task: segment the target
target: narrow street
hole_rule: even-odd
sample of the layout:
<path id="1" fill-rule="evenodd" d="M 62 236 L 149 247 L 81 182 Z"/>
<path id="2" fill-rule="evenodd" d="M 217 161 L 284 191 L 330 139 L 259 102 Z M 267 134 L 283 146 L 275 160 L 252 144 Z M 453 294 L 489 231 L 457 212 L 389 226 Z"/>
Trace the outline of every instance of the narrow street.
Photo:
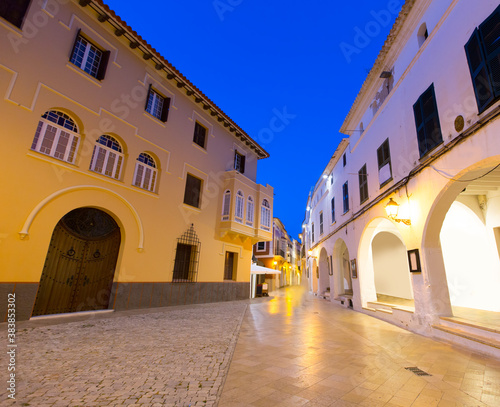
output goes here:
<path id="1" fill-rule="evenodd" d="M 291 287 L 280 291 L 268 302 L 250 305 L 247 310 L 219 405 L 220 407 L 313 406 L 365 406 L 369 407 L 388 406 L 500 406 L 500 362 L 417 335 L 363 314 L 342 308 L 306 293 L 299 287 Z M 417 367 L 431 376 L 419 376 L 404 368 Z"/>
<path id="2" fill-rule="evenodd" d="M 0 392 L 0 405 L 81 407 L 120 406 L 136 407 L 183 406 L 255 407 L 274 406 L 491 406 L 500 406 L 500 362 L 417 335 L 366 315 L 343 308 L 307 293 L 302 287 L 290 287 L 271 293 L 271 297 L 252 300 L 67 316 L 50 318 L 39 318 L 17 323 L 16 400 L 9 400 L 5 390 Z M 431 376 L 419 376 L 404 368 L 417 367 Z M 1 361 L 4 368 L 8 363 L 6 351 Z M 3 368 L 2 378 L 7 381 L 7 369 Z M 2 329 L 2 339 L 6 344 L 6 330 Z"/>

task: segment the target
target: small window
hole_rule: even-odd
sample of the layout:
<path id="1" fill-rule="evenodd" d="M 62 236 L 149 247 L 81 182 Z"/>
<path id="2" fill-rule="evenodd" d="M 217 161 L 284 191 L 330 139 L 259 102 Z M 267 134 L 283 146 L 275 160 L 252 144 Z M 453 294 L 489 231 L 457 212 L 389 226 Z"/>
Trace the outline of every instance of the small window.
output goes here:
<path id="1" fill-rule="evenodd" d="M 203 126 L 197 122 L 195 122 L 195 124 L 193 142 L 199 146 L 205 149 L 206 147 L 205 142 L 206 144 L 206 139 L 207 129 Z"/>
<path id="2" fill-rule="evenodd" d="M 359 170 L 358 175 L 359 182 L 360 198 L 360 204 L 361 204 L 367 200 L 368 200 L 368 188 L 367 169 L 366 164 Z"/>
<path id="3" fill-rule="evenodd" d="M 417 33 L 417 37 L 418 43 L 419 48 L 420 48 L 428 37 L 428 32 L 427 28 L 426 23 L 423 23 L 420 27 Z"/>
<path id="4" fill-rule="evenodd" d="M 103 135 L 96 141 L 90 165 L 90 170 L 115 179 L 119 179 L 121 175 L 121 171 L 123 162 L 123 154 L 121 145 L 116 139 L 108 135 Z"/>
<path id="5" fill-rule="evenodd" d="M 347 181 L 343 184 L 342 188 L 343 196 L 343 210 L 344 214 L 348 212 L 349 210 L 349 200 L 348 187 L 348 183 Z"/>
<path id="6" fill-rule="evenodd" d="M 391 180 L 392 180 L 392 172 L 390 156 L 389 139 L 386 139 L 382 144 L 377 150 L 377 156 L 379 176 L 379 182 L 381 187 Z"/>
<path id="7" fill-rule="evenodd" d="M 177 241 L 176 251 L 174 265 L 172 282 L 196 282 L 198 270 L 199 260 L 201 249 L 201 244 L 195 231 L 193 224 Z"/>
<path id="8" fill-rule="evenodd" d="M 240 153 L 237 151 L 235 151 L 234 162 L 234 169 L 242 174 L 244 173 L 245 169 L 245 156 Z"/>
<path id="9" fill-rule="evenodd" d="M 344 153 L 343 156 L 343 167 L 345 167 L 347 163 L 346 153 Z"/>
<path id="10" fill-rule="evenodd" d="M 500 5 L 473 33 L 471 37 L 465 46 L 465 50 L 467 57 L 479 113 L 481 113 L 493 103 L 500 98 L 500 43 L 499 39 L 500 15 Z"/>
<path id="11" fill-rule="evenodd" d="M 320 236 L 323 235 L 323 212 L 320 212 L 319 216 L 320 226 Z"/>
<path id="12" fill-rule="evenodd" d="M 254 202 L 252 197 L 250 195 L 247 200 L 246 217 L 246 225 L 249 226 L 253 226 L 254 216 Z"/>
<path id="13" fill-rule="evenodd" d="M 314 223 L 312 223 L 311 228 L 311 233 L 312 243 L 316 242 L 315 241 L 315 232 Z"/>
<path id="14" fill-rule="evenodd" d="M 257 251 L 265 251 L 266 249 L 266 242 L 258 242 L 257 245 Z"/>
<path id="15" fill-rule="evenodd" d="M 148 190 L 153 192 L 155 191 L 157 176 L 157 171 L 156 164 L 152 156 L 146 153 L 141 153 L 137 159 L 136 164 L 134 178 L 134 185 L 140 188 Z"/>
<path id="16" fill-rule="evenodd" d="M 227 251 L 226 253 L 224 271 L 224 280 L 231 280 L 235 281 L 236 280 L 236 276 L 237 264 L 238 253 L 232 252 Z"/>
<path id="17" fill-rule="evenodd" d="M 223 204 L 222 215 L 222 220 L 225 221 L 229 220 L 230 208 L 231 192 L 230 190 L 226 190 L 224 194 Z"/>
<path id="18" fill-rule="evenodd" d="M 198 208 L 200 207 L 202 180 L 189 174 L 187 174 L 186 180 L 184 200 L 183 202 L 188 205 Z"/>
<path id="19" fill-rule="evenodd" d="M 104 51 L 99 48 L 82 35 L 79 30 L 76 38 L 70 60 L 70 62 L 81 69 L 85 72 L 99 80 L 103 80 L 105 75 L 110 53 L 110 51 Z"/>
<path id="20" fill-rule="evenodd" d="M 30 3 L 30 0 L 2 0 L 0 3 L 0 16 L 7 20 L 12 24 L 19 28 L 21 28 L 23 21 Z"/>
<path id="21" fill-rule="evenodd" d="M 159 120 L 163 122 L 167 121 L 168 117 L 170 102 L 170 98 L 164 97 L 154 89 L 150 85 L 149 89 L 145 108 L 146 112 L 147 112 Z"/>
<path id="22" fill-rule="evenodd" d="M 74 163 L 76 153 L 79 143 L 78 129 L 74 121 L 67 115 L 59 111 L 51 110 L 45 113 L 39 122 L 32 144 L 31 149 L 69 163 Z"/>
<path id="23" fill-rule="evenodd" d="M 419 98 L 413 107 L 417 133 L 418 144 L 420 157 L 422 157 L 443 142 L 442 137 L 433 83 Z"/>
<path id="24" fill-rule="evenodd" d="M 265 230 L 269 231 L 271 226 L 271 209 L 268 200 L 264 199 L 262 202 L 261 211 L 261 228 Z"/>
<path id="25" fill-rule="evenodd" d="M 331 222 L 332 224 L 335 223 L 335 200 L 333 197 L 331 200 Z"/>
<path id="26" fill-rule="evenodd" d="M 242 191 L 238 191 L 236 195 L 235 208 L 235 220 L 240 223 L 244 222 L 243 221 L 244 201 L 244 197 Z"/>

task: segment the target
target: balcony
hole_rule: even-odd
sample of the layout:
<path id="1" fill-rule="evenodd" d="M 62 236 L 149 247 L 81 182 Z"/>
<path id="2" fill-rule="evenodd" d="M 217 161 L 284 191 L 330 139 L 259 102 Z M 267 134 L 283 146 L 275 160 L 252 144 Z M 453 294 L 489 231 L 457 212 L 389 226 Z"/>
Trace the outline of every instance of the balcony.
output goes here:
<path id="1" fill-rule="evenodd" d="M 268 241 L 272 240 L 273 199 L 273 189 L 270 185 L 264 186 L 256 183 L 235 170 L 225 172 L 222 181 L 222 186 L 220 195 L 219 210 L 217 214 L 218 220 L 216 227 L 217 233 L 221 239 L 227 238 L 232 240 L 238 238 L 244 241 L 249 240 L 252 245 L 260 241 Z"/>
<path id="2" fill-rule="evenodd" d="M 276 249 L 274 254 L 276 255 L 274 256 L 281 256 L 284 260 L 285 258 L 285 253 L 284 251 L 280 249 Z"/>

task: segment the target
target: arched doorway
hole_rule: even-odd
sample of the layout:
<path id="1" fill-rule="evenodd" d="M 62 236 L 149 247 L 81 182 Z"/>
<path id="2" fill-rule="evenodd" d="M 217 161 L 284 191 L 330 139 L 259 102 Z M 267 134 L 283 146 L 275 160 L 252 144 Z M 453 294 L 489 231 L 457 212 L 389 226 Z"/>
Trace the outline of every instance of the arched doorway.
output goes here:
<path id="1" fill-rule="evenodd" d="M 319 262 L 319 281 L 318 294 L 322 295 L 330 289 L 329 269 L 329 265 L 327 253 L 325 248 L 322 248 L 320 253 Z"/>
<path id="2" fill-rule="evenodd" d="M 374 280 L 377 296 L 392 297 L 411 300 L 413 299 L 413 295 L 407 258 L 407 251 L 405 246 L 398 236 L 390 232 L 383 231 L 375 235 L 372 241 L 372 254 L 374 274 Z M 390 302 L 391 298 L 384 298 L 383 301 Z"/>
<path id="3" fill-rule="evenodd" d="M 349 252 L 346 243 L 342 239 L 338 239 L 335 244 L 333 252 L 334 254 L 333 264 L 334 282 L 334 296 L 336 297 L 343 294 L 351 295 L 353 294 Z"/>
<path id="4" fill-rule="evenodd" d="M 407 248 L 400 232 L 394 223 L 386 218 L 377 217 L 365 226 L 358 251 L 359 269 L 363 271 L 360 275 L 360 291 L 362 304 L 381 302 L 414 308 L 412 280 L 407 258 Z"/>
<path id="5" fill-rule="evenodd" d="M 108 308 L 111 291 L 121 239 L 120 228 L 112 217 L 97 208 L 78 208 L 65 215 L 58 223 L 54 229 L 47 254 L 33 311 L 32 316 L 51 314 L 104 309 Z"/>
<path id="6" fill-rule="evenodd" d="M 312 287 L 312 293 L 316 293 L 318 289 L 319 272 L 317 262 L 315 258 L 314 258 L 312 262 L 312 266 L 310 270 L 311 279 Z"/>

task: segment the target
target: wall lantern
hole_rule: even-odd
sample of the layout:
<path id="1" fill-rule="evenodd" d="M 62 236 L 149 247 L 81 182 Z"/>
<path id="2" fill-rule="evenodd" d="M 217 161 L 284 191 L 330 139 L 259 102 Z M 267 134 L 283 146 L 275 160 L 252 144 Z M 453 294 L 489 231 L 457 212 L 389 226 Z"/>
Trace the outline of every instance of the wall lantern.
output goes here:
<path id="1" fill-rule="evenodd" d="M 410 226 L 411 224 L 411 220 L 409 219 L 402 219 L 397 217 L 399 208 L 399 204 L 396 202 L 391 198 L 390 198 L 389 202 L 386 204 L 385 209 L 388 217 L 393 220 L 399 223 L 400 222 L 404 223 L 405 225 Z"/>
<path id="2" fill-rule="evenodd" d="M 317 258 L 317 257 L 313 255 L 313 250 L 311 249 L 309 250 L 308 251 L 308 256 L 311 258 Z"/>

